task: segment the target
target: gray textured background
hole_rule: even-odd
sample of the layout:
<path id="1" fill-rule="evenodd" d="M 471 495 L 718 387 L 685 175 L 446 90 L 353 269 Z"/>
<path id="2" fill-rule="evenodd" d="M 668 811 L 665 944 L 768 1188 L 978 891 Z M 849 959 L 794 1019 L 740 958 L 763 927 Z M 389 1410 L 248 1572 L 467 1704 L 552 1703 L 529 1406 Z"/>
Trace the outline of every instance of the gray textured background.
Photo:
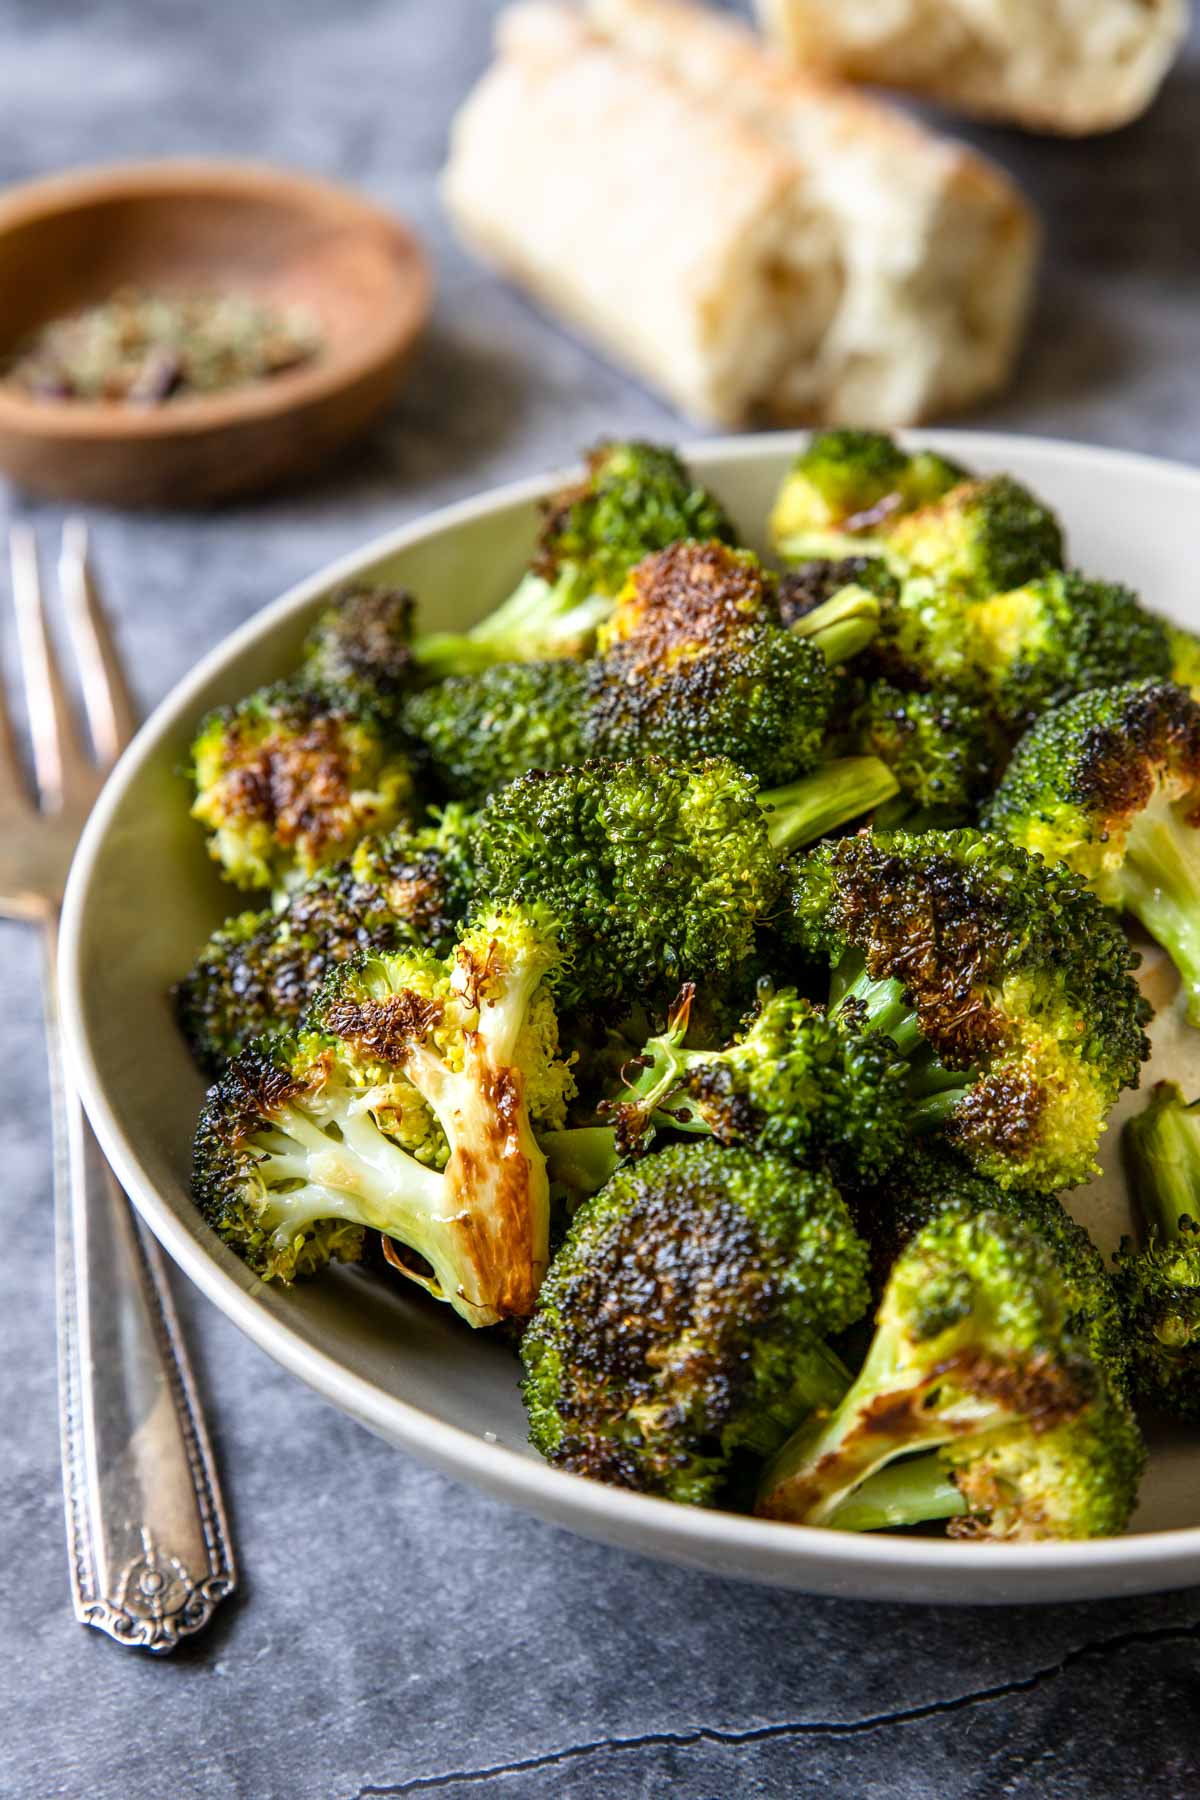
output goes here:
<path id="1" fill-rule="evenodd" d="M 24 1800 L 60 1795 L 149 1800 L 233 1795 L 308 1800 L 418 1792 L 527 1796 L 1028 1796 L 1043 1800 L 1200 1793 L 1200 1590 L 1130 1603 L 996 1612 L 905 1609 L 813 1601 L 725 1584 L 598 1548 L 530 1521 L 410 1462 L 319 1403 L 188 1291 L 179 1294 L 215 1428 L 245 1574 L 243 1592 L 205 1640 L 161 1664 L 138 1660 L 68 1618 L 54 1422 L 46 1107 L 35 983 L 26 938 L 0 926 L 0 1054 L 6 1225 L 0 1296 L 6 1425 L 0 1459 L 0 1792 Z M 441 281 L 435 324 L 400 405 L 373 441 L 302 494 L 202 519 L 96 517 L 95 538 L 141 699 L 148 705 L 246 614 L 327 559 L 434 504 L 566 458 L 605 429 L 676 433 L 679 421 L 477 269 L 447 238 L 433 187 L 451 108 L 484 61 L 490 8 L 479 0 L 108 1 L 0 0 L 0 183 L 111 156 L 221 151 L 265 156 L 347 179 L 408 215 L 435 248 Z M 1079 145 L 979 134 L 1018 173 L 1047 215 L 1049 260 L 1032 344 L 1015 391 L 973 420 L 1200 459 L 1200 31 L 1150 117 L 1115 138 Z M 50 532 L 58 517 L 0 487 L 0 522 L 27 511 Z"/>

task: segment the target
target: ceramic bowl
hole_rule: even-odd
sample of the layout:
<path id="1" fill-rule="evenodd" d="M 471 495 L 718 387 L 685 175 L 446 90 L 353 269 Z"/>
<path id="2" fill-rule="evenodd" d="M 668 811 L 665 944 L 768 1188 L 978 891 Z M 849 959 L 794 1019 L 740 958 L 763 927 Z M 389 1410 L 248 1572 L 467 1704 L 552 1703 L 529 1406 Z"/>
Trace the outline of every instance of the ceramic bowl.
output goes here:
<path id="1" fill-rule="evenodd" d="M 312 615 L 335 584 L 353 576 L 387 577 L 416 591 L 426 626 L 456 628 L 483 614 L 510 589 L 531 547 L 537 497 L 562 480 L 562 472 L 461 503 L 379 539 L 270 604 L 213 651 L 153 713 L 109 780 L 80 845 L 66 899 L 60 959 L 68 1044 L 97 1134 L 140 1213 L 181 1267 L 260 1347 L 332 1402 L 395 1445 L 551 1521 L 629 1548 L 780 1586 L 846 1596 L 947 1602 L 1051 1601 L 1142 1591 L 1200 1581 L 1200 1439 L 1159 1433 L 1134 1528 L 1120 1539 L 1068 1544 L 983 1545 L 919 1536 L 845 1534 L 693 1509 L 608 1488 L 548 1467 L 528 1448 L 512 1355 L 415 1291 L 351 1268 L 288 1292 L 262 1286 L 196 1216 L 188 1195 L 190 1142 L 203 1087 L 175 1030 L 166 990 L 236 899 L 212 872 L 178 772 L 195 725 L 204 711 L 290 669 Z M 1199 629 L 1200 606 L 1186 524 L 1200 517 L 1200 473 L 1134 456 L 1016 437 L 931 432 L 917 438 L 982 471 L 1011 470 L 1061 510 L 1079 564 L 1135 584 L 1154 606 Z M 788 433 L 696 444 L 686 451 L 700 477 L 716 489 L 753 542 L 783 471 L 803 440 Z M 1173 1072 L 1196 1088 L 1169 967 L 1152 957 L 1146 977 L 1161 1008 L 1154 1030 L 1156 1073 Z M 1118 1176 L 1112 1175 L 1072 1199 L 1107 1249 L 1128 1217 Z M 1110 1130 L 1101 1155 L 1116 1169 L 1116 1132 Z"/>

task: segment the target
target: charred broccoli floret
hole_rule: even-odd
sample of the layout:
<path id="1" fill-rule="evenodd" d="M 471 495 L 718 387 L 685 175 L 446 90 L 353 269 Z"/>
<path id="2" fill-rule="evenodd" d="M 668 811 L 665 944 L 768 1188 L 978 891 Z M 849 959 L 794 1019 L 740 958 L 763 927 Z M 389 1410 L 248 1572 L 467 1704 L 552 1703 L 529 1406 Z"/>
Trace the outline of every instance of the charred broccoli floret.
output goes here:
<path id="1" fill-rule="evenodd" d="M 414 599 L 405 589 L 361 583 L 340 589 L 319 616 L 305 644 L 301 675 L 308 684 L 346 696 L 352 703 L 393 712 L 411 677 L 411 648 Z"/>
<path id="2" fill-rule="evenodd" d="M 630 569 L 647 554 L 689 537 L 735 544 L 736 532 L 718 500 L 698 483 L 676 453 L 663 447 L 631 441 L 601 443 L 588 458 L 584 476 L 543 503 L 538 549 L 531 565 L 510 598 L 466 634 L 437 633 L 419 637 L 412 648 L 415 662 L 428 678 L 466 673 L 497 661 L 536 660 L 585 653 L 598 625 L 610 611 Z"/>
<path id="3" fill-rule="evenodd" d="M 885 434 L 853 429 L 842 429 L 815 434 L 789 471 L 776 498 L 770 518 L 770 534 L 774 547 L 787 562 L 829 554 L 853 555 L 853 546 L 843 549 L 841 540 L 874 535 L 906 512 L 931 503 L 964 479 L 965 471 L 948 460 L 926 450 L 909 454 Z"/>
<path id="4" fill-rule="evenodd" d="M 634 1140 L 646 1125 L 656 1123 L 681 1132 L 710 1134 L 721 1143 L 788 1155 L 801 1163 L 827 1167 L 836 1179 L 876 1177 L 902 1153 L 907 1143 L 908 1071 L 886 1035 L 858 1030 L 852 1018 L 831 1018 L 789 988 L 772 994 L 729 1046 L 719 1049 L 686 1047 L 693 988 L 688 983 L 669 1013 L 666 1032 L 649 1040 L 627 1070 L 630 1086 L 610 1105 L 619 1138 Z"/>
<path id="5" fill-rule="evenodd" d="M 872 638 L 879 619 L 875 599 L 844 598 L 799 621 L 793 632 L 782 627 L 775 581 L 750 551 L 732 551 L 719 543 L 680 543 L 637 564 L 600 636 L 601 656 L 590 665 L 590 699 L 586 727 L 593 755 L 617 758 L 650 752 L 683 762 L 710 755 L 726 756 L 767 784 L 782 783 L 814 766 L 820 758 L 834 693 L 830 667 L 856 653 Z"/>
<path id="6" fill-rule="evenodd" d="M 830 1011 L 849 1006 L 864 1026 L 886 1032 L 910 1060 L 913 1130 L 939 1130 L 981 1170 L 1002 1183 L 1053 1192 L 1085 1181 L 1094 1170 L 1096 1146 L 1119 1090 L 1136 1084 L 1148 1047 L 1142 1025 L 1149 1012 L 1130 973 L 1136 960 L 1120 927 L 1077 878 L 995 838 L 965 829 L 949 833 L 859 835 L 813 848 L 793 866 L 792 928 L 799 948 L 831 965 Z"/>
<path id="7" fill-rule="evenodd" d="M 1200 705 L 1173 683 L 1130 683 L 1079 695 L 1039 720 L 1022 741 L 985 817 L 988 827 L 1051 862 L 1064 864 L 1081 877 L 1105 905 L 1133 914 L 1172 957 L 1188 997 L 1188 1020 L 1200 1023 Z"/>
<path id="8" fill-rule="evenodd" d="M 810 770 L 820 759 L 835 688 L 826 653 L 841 659 L 868 640 L 879 618 L 876 602 L 853 599 L 789 632 L 780 625 L 772 580 L 750 552 L 735 552 L 718 543 L 685 542 L 644 559 L 635 568 L 602 637 L 603 653 L 587 662 L 509 663 L 443 683 L 411 698 L 406 722 L 425 744 L 439 776 L 453 792 L 475 800 L 530 769 L 562 767 L 594 757 L 613 759 L 652 753 L 682 763 L 720 754 L 771 786 Z M 861 811 L 879 795 L 873 793 L 852 810 Z"/>
<path id="9" fill-rule="evenodd" d="M 845 1397 L 830 1414 L 803 1423 L 763 1475 L 757 1511 L 766 1517 L 860 1529 L 902 1518 L 906 1477 L 917 1491 L 906 1496 L 911 1515 L 923 1491 L 947 1513 L 946 1476 L 959 1489 L 965 1513 L 950 1525 L 956 1534 L 1008 1539 L 1108 1535 L 1121 1530 L 1133 1509 L 1144 1453 L 1133 1417 L 1071 1328 L 1072 1296 L 1051 1252 L 1033 1231 L 1008 1213 L 950 1213 L 940 1215 L 918 1232 L 896 1263 L 883 1298 L 866 1361 Z M 889 1471 L 888 1516 L 871 1520 L 869 1482 L 881 1470 Z M 934 1449 L 940 1458 L 898 1461 Z"/>
<path id="10" fill-rule="evenodd" d="M 416 949 L 357 958 L 335 969 L 316 999 L 302 1034 L 264 1039 L 237 1057 L 207 1098 L 197 1137 L 193 1194 L 204 1216 L 263 1279 L 289 1280 L 359 1253 L 364 1226 L 383 1233 L 391 1262 L 478 1327 L 530 1313 L 548 1257 L 549 1187 L 531 1120 L 560 1124 L 571 1085 L 570 1071 L 558 1054 L 555 1008 L 547 985 L 562 960 L 552 922 L 535 908 L 497 911 L 466 932 L 446 961 Z"/>
<path id="11" fill-rule="evenodd" d="M 378 713 L 352 705 L 338 695 L 294 682 L 282 682 L 207 715 L 191 747 L 195 795 L 191 814 L 209 831 L 208 850 L 227 878 L 241 888 L 293 889 L 323 866 L 345 857 L 363 836 L 411 821 L 415 813 L 415 788 L 410 758 L 399 748 Z"/>
<path id="12" fill-rule="evenodd" d="M 755 926 L 779 904 L 786 874 L 781 851 L 825 829 L 830 812 L 852 817 L 879 768 L 871 759 L 847 759 L 841 783 L 828 781 L 826 770 L 784 789 L 765 792 L 725 758 L 680 767 L 650 755 L 625 762 L 596 762 L 565 770 L 531 772 L 494 794 L 476 817 L 470 838 L 477 890 L 507 902 L 541 901 L 561 920 L 571 959 L 561 981 L 564 1006 L 586 1005 L 601 1000 L 613 1007 L 729 971 L 752 954 Z M 853 765 L 870 764 L 861 776 Z"/>
<path id="13" fill-rule="evenodd" d="M 296 1026 L 330 967 L 363 950 L 392 951 L 406 944 L 422 944 L 442 956 L 452 948 L 467 905 L 464 874 L 455 857 L 465 820 L 459 808 L 450 808 L 437 826 L 362 840 L 349 861 L 320 872 L 291 894 L 282 907 L 242 913 L 222 926 L 205 945 L 187 977 L 173 991 L 180 1026 L 202 1070 L 213 1076 L 257 1037 Z"/>
<path id="14" fill-rule="evenodd" d="M 1132 1175 L 1140 1240 L 1124 1239 L 1117 1260 L 1117 1281 L 1131 1342 L 1137 1390 L 1148 1402 L 1189 1421 L 1200 1422 L 1200 1103 L 1188 1104 L 1176 1083 L 1158 1083 L 1145 1110 L 1126 1122 L 1125 1139 Z"/>
<path id="15" fill-rule="evenodd" d="M 580 1209 L 543 1285 L 535 1315 L 521 1341 L 532 1442 L 551 1463 L 619 1486 L 701 1505 L 715 1502 L 738 1450 L 768 1453 L 810 1407 L 837 1401 L 848 1377 L 821 1340 L 860 1318 L 866 1306 L 865 1251 L 829 1178 L 800 1171 L 788 1159 L 703 1144 L 672 1146 L 627 1166 Z"/>
<path id="16" fill-rule="evenodd" d="M 895 775 L 901 792 L 877 811 L 875 824 L 886 829 L 901 824 L 916 831 L 972 822 L 980 803 L 991 791 L 1004 750 L 987 709 L 952 691 L 912 692 L 882 681 L 861 686 L 838 741 L 845 749 L 878 757 Z"/>

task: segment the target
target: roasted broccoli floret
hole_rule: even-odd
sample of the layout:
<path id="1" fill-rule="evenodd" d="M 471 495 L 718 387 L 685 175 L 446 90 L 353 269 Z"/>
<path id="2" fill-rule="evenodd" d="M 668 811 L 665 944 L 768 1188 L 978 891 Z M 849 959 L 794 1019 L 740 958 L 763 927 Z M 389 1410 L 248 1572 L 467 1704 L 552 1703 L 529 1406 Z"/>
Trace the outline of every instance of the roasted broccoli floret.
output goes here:
<path id="1" fill-rule="evenodd" d="M 834 554 L 853 555 L 853 547 L 841 548 L 843 538 L 869 537 L 894 522 L 902 513 L 931 503 L 964 479 L 965 470 L 932 452 L 907 453 L 889 436 L 869 431 L 843 429 L 815 434 L 785 477 L 769 518 L 771 541 L 787 562 L 824 556 L 832 542 Z"/>
<path id="2" fill-rule="evenodd" d="M 352 702 L 392 713 L 411 679 L 411 646 L 414 599 L 405 589 L 361 583 L 336 591 L 329 606 L 320 614 L 303 648 L 302 679 L 316 687 L 346 696 Z"/>
<path id="3" fill-rule="evenodd" d="M 892 1529 L 946 1519 L 951 1537 L 996 1541 L 1074 1539 L 1118 1535 L 1130 1521 L 1146 1459 L 1145 1446 L 1133 1412 L 1122 1398 L 1105 1388 L 1081 1415 L 1037 1431 L 1021 1425 L 948 1444 L 938 1451 L 899 1458 L 869 1478 L 846 1499 L 826 1523 L 839 1530 Z"/>
<path id="4" fill-rule="evenodd" d="M 1133 914 L 1170 955 L 1183 981 L 1191 1024 L 1200 1022 L 1200 705 L 1173 683 L 1127 683 L 1077 696 L 1038 721 L 1022 741 L 985 815 L 988 827 L 1051 862 L 1064 864 L 1081 877 L 1105 905 Z"/>
<path id="5" fill-rule="evenodd" d="M 881 1295 L 896 1259 L 924 1226 L 947 1211 L 998 1212 L 1015 1218 L 1035 1233 L 1050 1251 L 1071 1295 L 1069 1321 L 1116 1391 L 1127 1395 L 1133 1387 L 1128 1339 L 1117 1287 L 1098 1247 L 1055 1196 L 1016 1188 L 1004 1188 L 980 1174 L 948 1146 L 929 1140 L 912 1146 L 879 1177 L 846 1189 L 848 1202 L 871 1251 L 872 1288 Z"/>
<path id="6" fill-rule="evenodd" d="M 464 874 L 455 857 L 465 821 L 460 809 L 450 807 L 437 826 L 362 839 L 349 861 L 322 871 L 292 893 L 282 907 L 240 914 L 214 933 L 173 993 L 180 1025 L 202 1070 L 215 1077 L 232 1057 L 260 1036 L 296 1026 L 329 968 L 361 950 L 392 951 L 406 944 L 420 944 L 443 956 L 452 948 L 467 905 Z"/>
<path id="7" fill-rule="evenodd" d="M 1123 1240 L 1117 1259 L 1117 1283 L 1128 1328 L 1138 1391 L 1149 1403 L 1190 1421 L 1200 1423 L 1200 1103 L 1188 1104 L 1176 1083 L 1158 1083 L 1145 1110 L 1126 1122 L 1125 1133 L 1140 1238 Z"/>
<path id="8" fill-rule="evenodd" d="M 907 577 L 927 577 L 940 588 L 977 601 L 1017 588 L 1049 570 L 1062 568 L 1064 547 L 1058 519 L 1027 489 L 1007 475 L 962 482 L 933 503 L 898 517 L 884 532 L 887 555 L 894 568 Z"/>
<path id="9" fill-rule="evenodd" d="M 612 1484 L 695 1504 L 715 1502 L 738 1450 L 767 1454 L 811 1406 L 835 1403 L 848 1376 L 821 1340 L 860 1318 L 866 1306 L 865 1252 L 836 1189 L 824 1174 L 803 1172 L 787 1159 L 701 1143 L 668 1147 L 620 1170 L 600 1193 L 581 1207 L 543 1285 L 535 1315 L 521 1340 L 532 1441 L 549 1462 Z"/>
<path id="10" fill-rule="evenodd" d="M 908 1069 L 886 1035 L 859 1030 L 852 1018 L 831 1018 L 789 988 L 773 994 L 725 1049 L 685 1047 L 694 989 L 688 983 L 670 1012 L 665 1033 L 650 1039 L 626 1072 L 631 1085 L 607 1107 L 622 1141 L 635 1142 L 645 1126 L 656 1123 L 682 1132 L 710 1134 L 722 1143 L 789 1155 L 803 1164 L 826 1166 L 836 1179 L 877 1177 L 906 1148 L 908 1104 Z"/>
<path id="11" fill-rule="evenodd" d="M 601 655 L 591 663 L 586 730 L 593 755 L 618 758 L 653 752 L 681 762 L 711 755 L 725 755 L 768 785 L 784 782 L 814 766 L 820 758 L 835 689 L 829 668 L 859 651 L 874 634 L 880 613 L 873 597 L 846 596 L 799 621 L 793 632 L 781 624 L 775 580 L 749 551 L 732 551 L 719 543 L 680 543 L 642 561 L 631 573 L 614 612 L 600 634 Z"/>
<path id="12" fill-rule="evenodd" d="M 980 599 L 921 579 L 902 582 L 894 608 L 885 612 L 874 660 L 899 680 L 954 688 L 986 706 L 1011 740 L 1046 709 L 1077 693 L 1128 677 L 1165 676 L 1171 661 L 1164 627 L 1127 588 L 1053 570 L 1019 588 Z"/>
<path id="13" fill-rule="evenodd" d="M 1119 1090 L 1136 1084 L 1148 1047 L 1142 1024 L 1149 1013 L 1130 972 L 1137 962 L 1120 927 L 1077 878 L 997 839 L 966 829 L 952 833 L 866 833 L 815 847 L 793 865 L 792 929 L 799 948 L 831 965 L 830 1011 L 849 1006 L 864 1026 L 886 1032 L 911 1061 L 912 1130 L 940 1130 L 982 1171 L 1002 1183 L 1053 1192 L 1086 1180 L 1095 1169 L 1095 1149 Z"/>
<path id="14" fill-rule="evenodd" d="M 939 1215 L 917 1234 L 893 1267 L 864 1364 L 846 1396 L 831 1413 L 803 1424 L 764 1472 L 757 1509 L 763 1517 L 864 1529 L 863 1485 L 884 1468 L 892 1471 L 891 1515 L 878 1523 L 894 1523 L 905 1475 L 944 1503 L 946 1474 L 962 1493 L 966 1514 L 950 1527 L 962 1535 L 1008 1538 L 1109 1535 L 1122 1529 L 1132 1510 L 1144 1455 L 1133 1417 L 1071 1328 L 1072 1296 L 1048 1247 L 1018 1219 L 1000 1212 L 950 1213 Z M 941 1466 L 897 1465 L 898 1459 L 937 1449 Z"/>
<path id="15" fill-rule="evenodd" d="M 952 691 L 906 692 L 884 681 L 861 685 L 837 740 L 845 749 L 877 757 L 890 769 L 899 783 L 900 793 L 876 812 L 875 825 L 886 829 L 900 824 L 913 831 L 971 823 L 983 798 L 990 795 L 1004 748 L 987 709 Z"/>
<path id="16" fill-rule="evenodd" d="M 334 693 L 284 681 L 207 715 L 191 747 L 195 795 L 191 814 L 209 831 L 208 850 L 227 878 L 241 888 L 293 889 L 325 865 L 343 859 L 363 836 L 413 820 L 416 808 L 412 766 L 377 713 L 351 704 Z"/>
<path id="17" fill-rule="evenodd" d="M 970 652 L 991 706 L 1008 730 L 1018 732 L 1048 709 L 1075 694 L 1121 680 L 1170 674 L 1170 650 L 1164 623 L 1143 608 L 1136 594 L 1126 587 L 1057 570 L 1012 591 L 998 593 L 970 609 L 965 620 Z"/>
<path id="18" fill-rule="evenodd" d="M 835 685 L 826 654 L 842 659 L 869 640 L 879 617 L 876 601 L 852 596 L 788 632 L 780 623 L 772 579 L 750 552 L 733 551 L 719 543 L 684 542 L 644 559 L 635 568 L 602 637 L 602 653 L 584 664 L 568 661 L 501 664 L 481 673 L 446 681 L 411 698 L 406 709 L 407 726 L 424 742 L 436 773 L 451 792 L 475 800 L 530 769 L 562 767 L 594 757 L 611 759 L 654 753 L 677 763 L 723 755 L 769 786 L 796 778 L 820 761 Z"/>
<path id="19" fill-rule="evenodd" d="M 735 544 L 736 532 L 717 498 L 697 483 L 681 459 L 670 449 L 645 443 L 615 441 L 600 444 L 588 457 L 584 479 L 568 486 L 544 503 L 537 553 L 511 597 L 466 634 L 426 634 L 413 645 L 414 661 L 427 678 L 466 673 L 497 661 L 534 660 L 583 654 L 591 646 L 597 625 L 608 615 L 630 569 L 647 554 L 689 537 Z"/>
<path id="20" fill-rule="evenodd" d="M 548 984 L 560 963 L 553 923 L 534 908 L 497 911 L 466 932 L 446 961 L 417 949 L 357 958 L 334 970 L 314 1003 L 302 1034 L 263 1039 L 237 1057 L 207 1098 L 197 1138 L 193 1194 L 207 1219 L 264 1280 L 313 1273 L 332 1257 L 354 1258 L 365 1226 L 383 1233 L 395 1265 L 478 1327 L 530 1313 L 548 1259 L 549 1187 L 531 1121 L 561 1124 L 572 1081 L 558 1053 L 556 1015 Z"/>
<path id="21" fill-rule="evenodd" d="M 477 890 L 503 901 L 541 901 L 560 919 L 571 956 L 560 987 L 565 1007 L 605 1002 L 614 1010 L 635 999 L 676 991 L 684 980 L 726 973 L 751 955 L 756 924 L 771 914 L 781 900 L 785 874 L 782 852 L 895 791 L 890 777 L 874 759 L 851 759 L 782 790 L 765 792 L 724 758 L 682 767 L 651 756 L 623 762 L 597 762 L 566 770 L 530 772 L 493 795 L 477 816 L 470 837 Z"/>
<path id="22" fill-rule="evenodd" d="M 422 744 L 435 779 L 449 793 L 474 804 L 528 770 L 580 764 L 591 754 L 586 730 L 590 685 L 587 665 L 567 660 L 498 663 L 476 673 L 446 679 L 410 697 L 405 708 L 406 727 Z"/>

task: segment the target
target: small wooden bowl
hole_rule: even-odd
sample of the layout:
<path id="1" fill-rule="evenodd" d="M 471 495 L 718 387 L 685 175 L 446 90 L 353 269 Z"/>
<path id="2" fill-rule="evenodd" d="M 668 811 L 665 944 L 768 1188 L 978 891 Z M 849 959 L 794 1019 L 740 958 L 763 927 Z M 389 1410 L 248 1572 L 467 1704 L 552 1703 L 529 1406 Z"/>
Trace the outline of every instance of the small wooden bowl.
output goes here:
<path id="1" fill-rule="evenodd" d="M 29 334 L 51 319 L 100 302 L 124 284 L 158 292 L 226 291 L 304 307 L 317 319 L 324 343 L 316 359 L 287 372 L 211 397 L 183 398 L 152 407 L 32 399 L 0 383 L 0 469 L 22 487 L 56 497 L 129 506 L 205 505 L 316 469 L 385 408 L 430 307 L 431 277 L 423 249 L 404 225 L 346 191 L 318 180 L 247 163 L 168 161 L 70 173 L 15 189 L 0 199 L 0 365 Z"/>

